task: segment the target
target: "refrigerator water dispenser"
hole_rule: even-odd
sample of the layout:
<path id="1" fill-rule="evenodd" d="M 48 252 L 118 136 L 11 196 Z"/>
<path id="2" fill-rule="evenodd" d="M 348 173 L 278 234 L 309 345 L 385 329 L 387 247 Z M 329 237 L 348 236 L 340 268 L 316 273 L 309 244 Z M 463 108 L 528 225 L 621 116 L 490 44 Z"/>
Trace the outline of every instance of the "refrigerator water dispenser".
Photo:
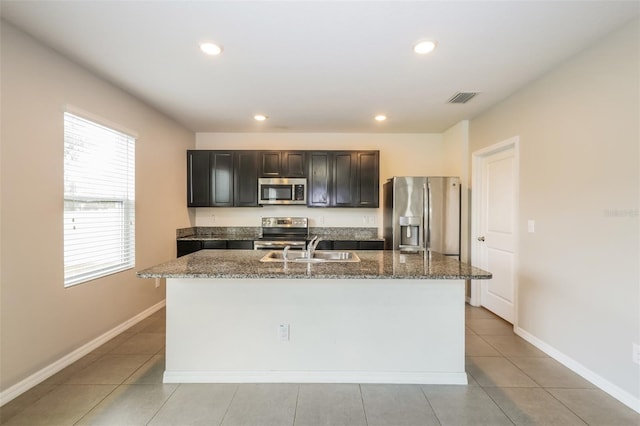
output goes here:
<path id="1" fill-rule="evenodd" d="M 399 216 L 400 234 L 400 248 L 420 248 L 421 244 L 420 237 L 422 231 L 421 226 L 421 217 L 417 216 Z"/>

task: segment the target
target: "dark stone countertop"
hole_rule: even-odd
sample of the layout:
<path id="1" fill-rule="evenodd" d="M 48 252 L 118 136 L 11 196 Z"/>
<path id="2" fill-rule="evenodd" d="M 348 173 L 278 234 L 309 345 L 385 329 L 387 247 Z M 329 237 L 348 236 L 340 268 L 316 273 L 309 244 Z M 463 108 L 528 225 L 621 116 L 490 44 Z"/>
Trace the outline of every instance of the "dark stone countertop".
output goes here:
<path id="1" fill-rule="evenodd" d="M 240 250 L 201 250 L 192 254 L 137 272 L 140 278 L 214 278 L 237 279 L 408 279 L 490 279 L 492 274 L 438 253 L 422 254 L 404 254 L 397 251 L 355 251 L 362 261 L 355 263 L 340 263 L 336 262 L 316 263 L 307 263 L 287 262 L 286 269 L 283 262 L 259 262 L 268 251 Z"/>

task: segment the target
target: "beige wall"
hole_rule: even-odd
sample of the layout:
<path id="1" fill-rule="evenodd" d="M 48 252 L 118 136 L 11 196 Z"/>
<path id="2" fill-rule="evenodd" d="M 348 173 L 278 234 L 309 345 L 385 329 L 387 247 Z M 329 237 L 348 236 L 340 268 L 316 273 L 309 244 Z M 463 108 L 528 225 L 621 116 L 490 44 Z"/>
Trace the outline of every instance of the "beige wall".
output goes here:
<path id="1" fill-rule="evenodd" d="M 469 154 L 469 121 L 465 120 L 458 123 L 443 133 L 444 151 L 444 175 L 460 177 L 461 185 L 461 260 L 469 262 L 469 243 L 470 221 L 469 213 L 470 207 Z"/>
<path id="2" fill-rule="evenodd" d="M 1 198 L 1 241 L 0 388 L 7 388 L 164 299 L 164 286 L 156 289 L 152 281 L 136 279 L 134 269 L 65 289 L 63 283 L 63 111 L 68 104 L 135 131 L 139 137 L 136 144 L 136 270 L 147 267 L 175 256 L 175 229 L 191 225 L 186 207 L 185 150 L 195 145 L 195 136 L 168 118 L 35 41 L 1 20 Z"/>
<path id="3" fill-rule="evenodd" d="M 640 343 L 639 208 L 640 179 L 639 148 L 640 50 L 638 20 L 602 40 L 502 103 L 470 122 L 470 152 L 516 136 L 520 137 L 519 265 L 518 269 L 519 291 L 517 324 L 521 329 L 570 358 L 638 401 L 640 394 L 640 366 L 632 363 L 632 343 Z M 536 220 L 536 233 L 527 233 L 527 219 Z"/>
<path id="4" fill-rule="evenodd" d="M 444 143 L 442 134 L 403 134 L 311 133 L 199 133 L 195 135 L 197 149 L 248 149 L 265 150 L 270 149 L 281 150 L 380 150 L 380 184 L 384 183 L 388 178 L 397 175 L 410 176 L 441 175 L 445 172 L 444 161 Z M 196 208 L 196 226 L 259 226 L 261 216 L 293 215 L 309 217 L 310 226 L 355 227 L 364 226 L 381 228 L 382 220 L 382 209 L 346 208 L 314 208 L 287 206 L 269 206 L 260 208 L 227 209 L 221 208 Z"/>

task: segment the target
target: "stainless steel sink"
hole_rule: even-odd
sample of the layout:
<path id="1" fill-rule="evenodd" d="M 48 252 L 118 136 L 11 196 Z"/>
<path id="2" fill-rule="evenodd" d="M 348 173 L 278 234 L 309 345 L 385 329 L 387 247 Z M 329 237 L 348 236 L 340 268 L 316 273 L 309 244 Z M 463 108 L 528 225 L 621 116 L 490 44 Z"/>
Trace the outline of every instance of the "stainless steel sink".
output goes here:
<path id="1" fill-rule="evenodd" d="M 261 262 L 283 262 L 284 260 L 283 256 L 284 250 L 275 250 L 273 251 L 269 251 L 265 256 L 260 259 Z M 300 250 L 290 250 L 287 254 L 287 261 L 292 261 L 298 259 L 307 259 L 307 252 Z"/>
<path id="2" fill-rule="evenodd" d="M 306 251 L 290 250 L 287 254 L 287 261 L 295 262 L 308 263 L 337 262 L 360 262 L 360 259 L 355 252 L 347 251 L 315 251 L 310 259 Z M 284 262 L 283 251 L 269 251 L 265 256 L 260 259 L 261 262 Z"/>
<path id="3" fill-rule="evenodd" d="M 332 262 L 359 262 L 360 260 L 356 253 L 349 251 L 315 251 L 313 255 L 313 259 L 321 259 L 325 261 Z"/>

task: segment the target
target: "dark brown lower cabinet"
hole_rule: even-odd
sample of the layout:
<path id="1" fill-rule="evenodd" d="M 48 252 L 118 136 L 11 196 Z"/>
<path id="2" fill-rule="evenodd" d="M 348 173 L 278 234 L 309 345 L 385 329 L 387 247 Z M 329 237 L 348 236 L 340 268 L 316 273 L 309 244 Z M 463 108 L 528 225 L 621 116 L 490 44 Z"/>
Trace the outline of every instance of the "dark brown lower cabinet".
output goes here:
<path id="1" fill-rule="evenodd" d="M 177 257 L 181 257 L 188 254 L 198 251 L 202 249 L 202 241 L 177 241 Z"/>
<path id="2" fill-rule="evenodd" d="M 203 240 L 205 241 L 201 241 L 201 249 L 226 249 L 227 247 L 227 241 L 225 240 Z"/>
<path id="3" fill-rule="evenodd" d="M 253 249 L 253 241 L 251 240 L 228 240 L 227 243 L 227 249 L 245 249 L 249 250 Z"/>
<path id="4" fill-rule="evenodd" d="M 384 241 L 380 240 L 382 241 L 359 241 L 359 250 L 384 250 Z"/>
<path id="5" fill-rule="evenodd" d="M 336 250 L 358 250 L 359 248 L 359 241 L 351 241 L 335 240 L 337 241 L 333 241 L 333 249 Z"/>
<path id="6" fill-rule="evenodd" d="M 179 240 L 177 243 L 177 258 L 203 249 L 245 249 L 249 250 L 253 249 L 253 240 Z"/>
<path id="7" fill-rule="evenodd" d="M 317 247 L 318 250 L 384 250 L 384 241 L 380 240 L 371 241 L 369 240 L 322 240 Z"/>
<path id="8" fill-rule="evenodd" d="M 203 249 L 236 249 L 253 250 L 253 240 L 179 240 L 177 243 L 177 258 Z M 384 250 L 384 242 L 380 240 L 373 241 L 369 240 L 321 240 L 316 249 L 319 250 Z"/>

